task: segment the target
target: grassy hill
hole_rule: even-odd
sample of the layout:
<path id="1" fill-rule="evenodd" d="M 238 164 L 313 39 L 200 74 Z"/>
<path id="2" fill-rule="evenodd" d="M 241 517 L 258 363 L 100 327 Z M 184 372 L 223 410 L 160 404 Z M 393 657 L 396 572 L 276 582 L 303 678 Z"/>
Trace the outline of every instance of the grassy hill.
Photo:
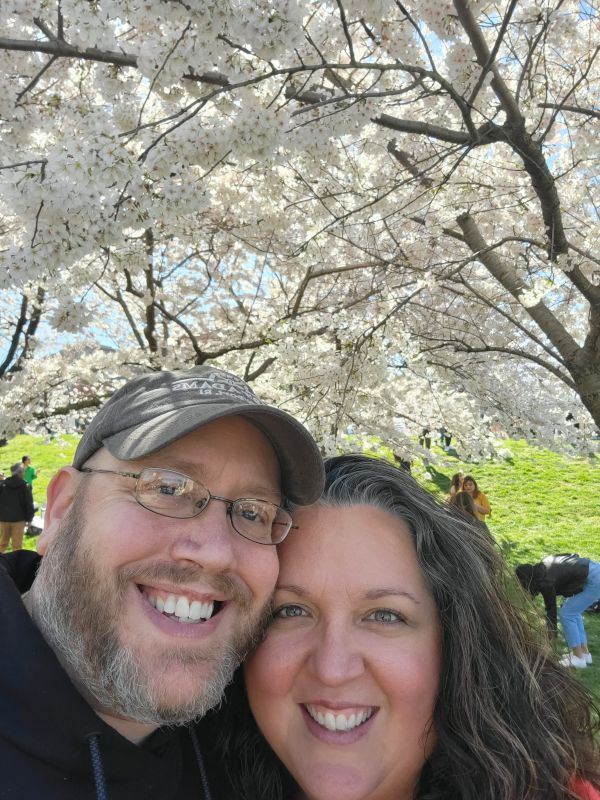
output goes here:
<path id="1" fill-rule="evenodd" d="M 537 560 L 547 554 L 555 552 L 576 552 L 600 561 L 600 459 L 597 455 L 589 458 L 572 458 L 532 447 L 523 441 L 509 441 L 503 445 L 508 454 L 503 460 L 473 464 L 462 462 L 458 456 L 434 447 L 435 463 L 425 465 L 419 462 L 414 465 L 413 474 L 418 481 L 443 501 L 448 493 L 451 475 L 459 470 L 473 475 L 491 502 L 492 512 L 489 526 L 510 564 Z M 18 436 L 0 450 L 0 468 L 9 474 L 10 465 L 28 453 L 40 475 L 34 483 L 34 498 L 41 506 L 45 501 L 45 491 L 52 474 L 61 466 L 70 463 L 78 438 L 71 435 L 50 441 L 30 436 Z M 586 615 L 586 625 L 596 661 L 592 667 L 581 672 L 582 680 L 600 696 L 600 615 Z M 25 546 L 34 549 L 34 538 L 26 538 Z"/>
<path id="2" fill-rule="evenodd" d="M 486 520 L 495 537 L 503 543 L 507 559 L 512 563 L 536 560 L 551 552 L 577 552 L 600 561 L 600 459 L 597 455 L 590 458 L 572 458 L 549 451 L 533 448 L 523 441 L 508 441 L 505 449 L 511 454 L 501 461 L 472 464 L 462 462 L 457 456 L 445 454 L 442 450 L 433 450 L 440 460 L 439 464 L 429 466 L 417 465 L 414 472 L 416 478 L 442 500 L 448 494 L 451 474 L 460 471 L 474 476 L 480 488 L 488 497 L 492 506 L 492 516 Z"/>
<path id="3" fill-rule="evenodd" d="M 31 463 L 38 472 L 38 477 L 33 483 L 33 489 L 34 501 L 40 506 L 45 503 L 46 492 L 47 486 L 52 476 L 61 466 L 70 464 L 80 437 L 73 435 L 68 435 L 50 440 L 39 437 L 20 435 L 15 437 L 5 446 L 0 448 L 0 469 L 5 473 L 6 477 L 10 476 L 10 466 L 21 461 L 22 456 L 27 455 L 31 458 Z"/>
<path id="4" fill-rule="evenodd" d="M 524 441 L 509 441 L 501 443 L 508 454 L 504 459 L 476 464 L 463 462 L 455 451 L 447 453 L 435 446 L 430 464 L 414 463 L 412 471 L 414 477 L 440 500 L 444 501 L 449 492 L 451 475 L 459 471 L 472 475 L 491 503 L 492 515 L 486 522 L 510 564 L 534 562 L 550 553 L 573 552 L 600 561 L 600 458 L 598 454 L 585 458 L 573 458 L 532 447 Z M 578 672 L 583 682 L 600 697 L 600 614 L 585 614 L 590 650 L 594 653 L 595 662 L 590 668 Z M 543 604 L 539 596 L 536 600 L 542 616 Z"/>

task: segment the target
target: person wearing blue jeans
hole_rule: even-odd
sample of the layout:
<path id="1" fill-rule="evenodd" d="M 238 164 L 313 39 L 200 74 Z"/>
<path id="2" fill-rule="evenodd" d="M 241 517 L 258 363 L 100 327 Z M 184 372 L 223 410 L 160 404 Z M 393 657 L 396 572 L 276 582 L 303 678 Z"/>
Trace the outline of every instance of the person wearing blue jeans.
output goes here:
<path id="1" fill-rule="evenodd" d="M 522 586 L 533 596 L 541 594 L 544 601 L 550 634 L 556 636 L 557 616 L 557 596 L 562 596 L 566 598 L 558 613 L 563 629 L 565 639 L 570 650 L 559 662 L 563 666 L 583 668 L 592 663 L 592 657 L 589 651 L 582 613 L 600 598 L 600 564 L 587 558 L 582 558 L 577 554 L 560 554 L 546 557 L 536 564 L 523 564 L 516 567 L 517 577 Z"/>

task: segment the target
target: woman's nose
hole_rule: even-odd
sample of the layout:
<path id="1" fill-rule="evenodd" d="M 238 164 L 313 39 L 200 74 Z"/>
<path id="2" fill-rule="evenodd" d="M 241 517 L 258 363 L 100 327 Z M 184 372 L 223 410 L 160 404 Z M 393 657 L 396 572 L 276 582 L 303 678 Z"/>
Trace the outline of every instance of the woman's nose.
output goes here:
<path id="1" fill-rule="evenodd" d="M 364 670 L 364 657 L 354 635 L 348 626 L 332 626 L 323 629 L 315 642 L 310 659 L 310 668 L 316 678 L 325 685 L 334 686 L 353 680 L 360 676 Z"/>

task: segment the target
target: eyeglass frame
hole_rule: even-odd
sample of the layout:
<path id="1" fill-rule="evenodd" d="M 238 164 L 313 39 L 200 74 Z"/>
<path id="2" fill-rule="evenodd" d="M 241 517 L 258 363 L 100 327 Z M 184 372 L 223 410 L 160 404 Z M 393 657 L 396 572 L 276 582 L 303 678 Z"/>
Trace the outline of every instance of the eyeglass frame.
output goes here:
<path id="1" fill-rule="evenodd" d="M 300 527 L 293 524 L 289 510 L 272 502 L 259 498 L 243 497 L 233 500 L 212 494 L 206 486 L 185 473 L 166 467 L 144 467 L 139 473 L 128 472 L 99 468 L 81 467 L 77 471 L 88 474 L 112 474 L 136 479 L 136 484 L 133 495 L 138 505 L 151 513 L 171 519 L 192 519 L 200 515 L 207 507 L 212 500 L 217 500 L 226 503 L 226 513 L 229 518 L 231 526 L 236 533 L 248 541 L 265 546 L 276 546 L 284 541 L 292 530 L 296 530 Z M 206 490 L 208 497 L 205 504 L 193 515 L 182 517 L 176 517 L 156 511 L 142 504 L 137 496 L 137 483 L 144 470 L 159 470 L 173 473 L 186 479 Z M 290 515 L 290 524 L 283 537 L 278 542 L 266 542 L 253 539 L 238 530 L 233 522 L 233 504 L 243 501 L 258 501 L 272 506 Z"/>

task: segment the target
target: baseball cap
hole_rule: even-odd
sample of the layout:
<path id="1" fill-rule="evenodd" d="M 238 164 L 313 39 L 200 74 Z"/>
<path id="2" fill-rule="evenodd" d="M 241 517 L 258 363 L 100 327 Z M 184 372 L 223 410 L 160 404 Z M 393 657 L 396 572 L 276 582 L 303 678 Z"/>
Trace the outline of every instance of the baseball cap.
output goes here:
<path id="1" fill-rule="evenodd" d="M 133 460 L 150 455 L 205 424 L 229 416 L 243 416 L 255 424 L 269 440 L 279 459 L 282 475 L 282 487 L 285 497 L 303 506 L 317 500 L 321 493 L 324 481 L 323 462 L 316 443 L 306 428 L 289 414 L 262 401 L 242 379 L 218 368 L 203 365 L 184 371 L 162 371 L 142 375 L 126 383 L 111 396 L 88 425 L 78 445 L 72 465 L 78 469 L 100 448 L 105 447 L 114 456 L 122 460 Z"/>

